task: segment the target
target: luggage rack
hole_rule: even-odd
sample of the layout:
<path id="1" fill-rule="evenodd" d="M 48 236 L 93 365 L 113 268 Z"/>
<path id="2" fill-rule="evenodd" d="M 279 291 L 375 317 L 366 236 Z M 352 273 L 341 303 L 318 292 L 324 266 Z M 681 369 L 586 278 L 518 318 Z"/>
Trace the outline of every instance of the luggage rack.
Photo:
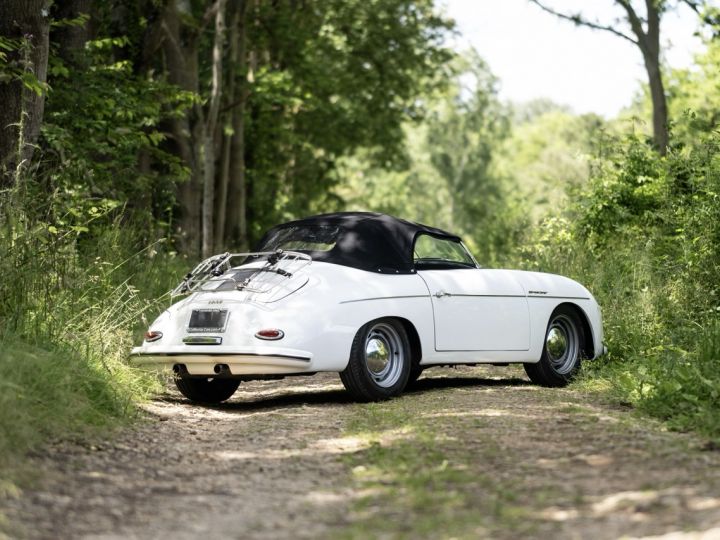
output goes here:
<path id="1" fill-rule="evenodd" d="M 181 282 L 171 291 L 171 297 L 201 292 L 217 292 L 233 290 L 244 291 L 255 293 L 267 293 L 282 285 L 296 273 L 312 262 L 312 258 L 307 254 L 291 251 L 278 250 L 266 252 L 226 253 L 215 255 L 204 260 L 185 276 Z M 254 259 L 258 261 L 265 259 L 265 264 L 261 266 L 245 268 L 239 267 L 249 262 L 254 262 Z M 235 275 L 223 276 L 232 270 L 236 270 Z"/>

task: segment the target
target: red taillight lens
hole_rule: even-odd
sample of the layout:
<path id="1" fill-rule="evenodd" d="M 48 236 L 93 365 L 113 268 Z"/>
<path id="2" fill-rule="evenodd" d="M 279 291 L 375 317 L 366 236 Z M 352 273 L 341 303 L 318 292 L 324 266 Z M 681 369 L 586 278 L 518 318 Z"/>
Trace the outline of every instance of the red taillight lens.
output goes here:
<path id="1" fill-rule="evenodd" d="M 284 338 L 284 331 L 277 329 L 265 329 L 258 331 L 255 335 L 256 338 L 266 340 L 278 340 Z"/>
<path id="2" fill-rule="evenodd" d="M 153 342 L 158 340 L 162 338 L 163 335 L 162 332 L 156 331 L 150 331 L 146 332 L 144 337 L 146 342 Z"/>

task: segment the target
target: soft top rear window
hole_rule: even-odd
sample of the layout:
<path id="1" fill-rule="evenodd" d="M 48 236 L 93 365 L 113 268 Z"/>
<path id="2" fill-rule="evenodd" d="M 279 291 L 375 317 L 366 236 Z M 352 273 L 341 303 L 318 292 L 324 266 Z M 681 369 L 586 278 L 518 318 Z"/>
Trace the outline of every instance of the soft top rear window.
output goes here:
<path id="1" fill-rule="evenodd" d="M 313 251 L 320 252 L 329 251 L 335 247 L 339 233 L 339 227 L 327 225 L 316 225 L 314 226 L 293 226 L 277 229 L 271 233 L 259 247 L 257 251 L 274 251 L 280 249 L 285 250 L 308 251 Z"/>

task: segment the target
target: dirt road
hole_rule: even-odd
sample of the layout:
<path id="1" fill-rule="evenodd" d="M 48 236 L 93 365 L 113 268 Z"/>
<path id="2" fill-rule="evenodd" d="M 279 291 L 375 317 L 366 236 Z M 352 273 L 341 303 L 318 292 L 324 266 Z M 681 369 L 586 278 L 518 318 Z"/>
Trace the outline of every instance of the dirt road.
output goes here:
<path id="1" fill-rule="evenodd" d="M 137 539 L 390 538 L 630 538 L 703 539 L 720 538 L 720 452 L 704 449 L 701 441 L 685 435 L 662 432 L 659 426 L 570 390 L 541 389 L 528 384 L 520 370 L 465 368 L 430 370 L 416 390 L 388 403 L 365 405 L 349 403 L 336 375 L 245 383 L 231 401 L 220 407 L 191 406 L 173 391 L 147 406 L 148 422 L 91 447 L 62 443 L 35 460 L 44 473 L 44 483 L 7 506 L 14 536 L 29 538 Z"/>

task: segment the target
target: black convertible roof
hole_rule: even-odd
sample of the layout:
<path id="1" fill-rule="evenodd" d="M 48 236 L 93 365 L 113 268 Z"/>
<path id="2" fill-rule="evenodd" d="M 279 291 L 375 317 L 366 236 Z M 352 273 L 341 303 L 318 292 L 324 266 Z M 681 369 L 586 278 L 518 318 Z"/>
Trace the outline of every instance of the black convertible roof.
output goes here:
<path id="1" fill-rule="evenodd" d="M 258 244 L 255 251 L 265 251 L 276 249 L 272 242 L 289 229 L 316 231 L 337 231 L 334 247 L 327 251 L 305 251 L 315 260 L 343 265 L 365 270 L 382 273 L 405 274 L 414 272 L 413 255 L 413 247 L 416 236 L 421 233 L 460 242 L 460 238 L 443 230 L 412 222 L 381 213 L 361 212 L 342 212 L 313 216 L 279 225 L 267 231 Z"/>

